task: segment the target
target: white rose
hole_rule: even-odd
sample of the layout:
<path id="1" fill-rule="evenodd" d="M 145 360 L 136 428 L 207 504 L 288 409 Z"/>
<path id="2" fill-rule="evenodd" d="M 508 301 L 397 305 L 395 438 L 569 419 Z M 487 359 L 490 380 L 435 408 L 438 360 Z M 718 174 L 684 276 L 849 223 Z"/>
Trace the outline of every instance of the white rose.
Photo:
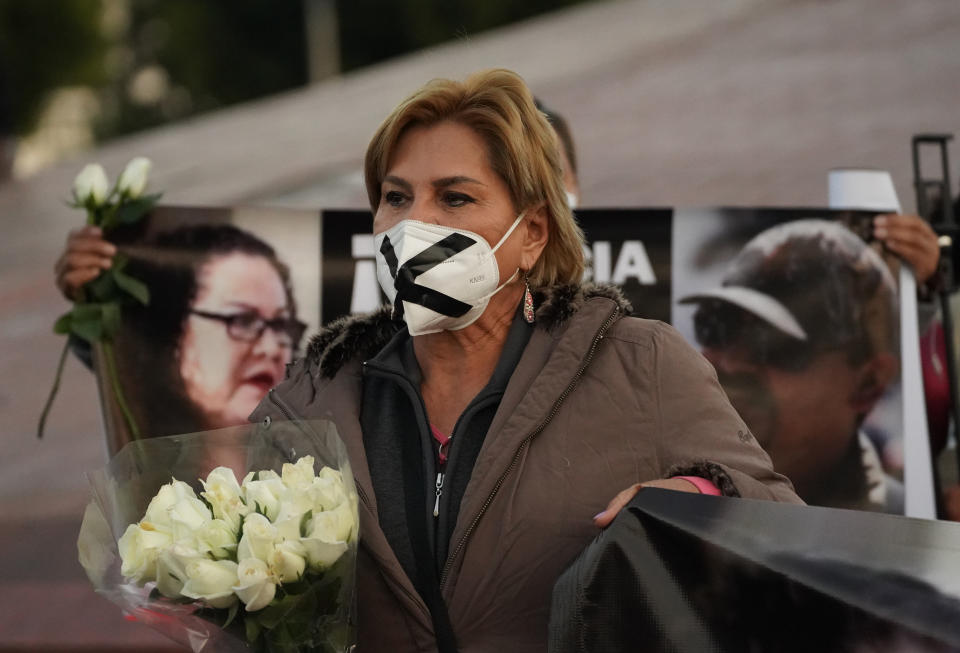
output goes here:
<path id="1" fill-rule="evenodd" d="M 173 528 L 170 517 L 170 510 L 176 503 L 185 498 L 197 498 L 190 485 L 173 478 L 172 482 L 162 486 L 149 504 L 141 524 L 147 523 L 157 530 L 172 532 Z"/>
<path id="2" fill-rule="evenodd" d="M 196 548 L 202 553 L 208 553 L 216 559 L 222 559 L 230 557 L 236 551 L 238 543 L 235 530 L 225 521 L 221 519 L 213 519 L 202 526 L 196 533 Z"/>
<path id="3" fill-rule="evenodd" d="M 87 164 L 75 178 L 73 186 L 74 197 L 79 203 L 84 204 L 90 199 L 95 206 L 101 206 L 106 199 L 109 191 L 109 182 L 106 174 L 102 166 L 98 164 Z"/>
<path id="4" fill-rule="evenodd" d="M 245 604 L 247 612 L 257 611 L 267 606 L 275 596 L 276 588 L 276 581 L 270 574 L 267 564 L 262 560 L 255 558 L 248 558 L 239 563 L 237 571 L 238 578 L 237 584 L 232 587 L 241 601 Z"/>
<path id="5" fill-rule="evenodd" d="M 172 506 L 169 511 L 170 521 L 173 527 L 174 539 L 178 541 L 195 542 L 197 533 L 201 528 L 212 520 L 212 515 L 209 509 L 200 499 L 193 497 L 185 497 Z"/>
<path id="6" fill-rule="evenodd" d="M 172 539 L 169 533 L 155 530 L 142 524 L 130 524 L 118 542 L 118 548 L 122 563 L 121 568 L 121 574 L 126 578 L 140 584 L 156 579 L 157 559 L 160 552 L 172 544 Z"/>
<path id="7" fill-rule="evenodd" d="M 192 547 L 176 544 L 159 553 L 157 561 L 156 587 L 160 593 L 169 598 L 178 598 L 187 579 L 186 567 L 191 562 L 201 557 L 199 552 Z"/>
<path id="8" fill-rule="evenodd" d="M 321 473 L 314 481 L 310 488 L 309 492 L 315 512 L 333 510 L 347 500 L 347 495 L 339 472 L 333 472 L 336 476 L 323 473 L 331 470 L 324 468 Z"/>
<path id="9" fill-rule="evenodd" d="M 301 457 L 295 464 L 286 463 L 282 466 L 281 477 L 284 483 L 288 488 L 304 490 L 311 486 L 315 477 L 313 465 L 314 465 L 314 460 L 312 456 Z"/>
<path id="10" fill-rule="evenodd" d="M 348 541 L 355 532 L 356 528 L 356 519 L 354 510 L 350 502 L 346 501 L 333 510 L 313 513 L 312 524 L 310 531 L 310 537 L 317 537 L 329 542 L 340 541 Z"/>
<path id="11" fill-rule="evenodd" d="M 130 198 L 136 198 L 140 196 L 146 187 L 149 171 L 152 166 L 151 161 L 144 157 L 136 157 L 129 162 L 121 174 L 117 186 L 120 193 Z"/>
<path id="12" fill-rule="evenodd" d="M 210 473 L 205 481 L 201 481 L 205 491 L 201 493 L 211 506 L 214 516 L 227 522 L 238 533 L 244 516 L 251 511 L 243 501 L 240 487 L 232 470 L 225 467 L 218 467 Z"/>
<path id="13" fill-rule="evenodd" d="M 304 573 L 306 566 L 306 550 L 303 544 L 295 540 L 285 540 L 276 544 L 269 561 L 269 567 L 274 576 L 282 583 L 297 581 Z"/>
<path id="14" fill-rule="evenodd" d="M 239 599 L 234 592 L 234 586 L 238 581 L 238 564 L 229 560 L 212 560 L 199 558 L 190 562 L 186 567 L 187 580 L 182 589 L 182 594 L 190 598 L 203 600 L 213 608 L 229 608 Z"/>
<path id="15" fill-rule="evenodd" d="M 338 560 L 347 549 L 347 543 L 343 541 L 335 542 L 329 542 L 317 537 L 307 537 L 300 540 L 304 548 L 307 562 L 313 570 L 322 571 L 329 567 Z"/>
<path id="16" fill-rule="evenodd" d="M 237 548 L 237 557 L 239 562 L 249 558 L 255 558 L 265 562 L 269 561 L 275 545 L 280 539 L 277 529 L 266 517 L 257 513 L 252 513 L 245 518 L 243 529 L 243 533 Z"/>
<path id="17" fill-rule="evenodd" d="M 313 509 L 314 505 L 312 499 L 307 493 L 296 490 L 290 490 L 282 499 L 279 506 L 278 513 L 274 521 L 275 525 L 283 538 L 288 539 L 297 539 L 301 536 L 300 529 L 300 524 L 304 514 Z"/>
<path id="18" fill-rule="evenodd" d="M 288 490 L 281 479 L 275 472 L 267 472 L 260 472 L 259 480 L 252 480 L 251 475 L 244 479 L 243 488 L 245 503 L 251 510 L 255 510 L 264 514 L 271 520 L 276 518 L 278 513 L 281 499 Z"/>

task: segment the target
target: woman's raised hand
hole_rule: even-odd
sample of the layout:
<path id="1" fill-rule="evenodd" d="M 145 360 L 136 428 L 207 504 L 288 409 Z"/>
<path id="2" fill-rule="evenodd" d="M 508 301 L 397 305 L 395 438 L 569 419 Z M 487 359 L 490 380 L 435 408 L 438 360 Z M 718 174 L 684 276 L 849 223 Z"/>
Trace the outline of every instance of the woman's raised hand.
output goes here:
<path id="1" fill-rule="evenodd" d="M 635 484 L 617 494 L 603 511 L 594 516 L 593 521 L 598 528 L 605 528 L 611 523 L 622 508 L 626 506 L 641 488 L 658 488 L 685 492 L 700 493 L 699 489 L 691 482 L 682 478 L 669 478 L 656 480 Z"/>
<path id="2" fill-rule="evenodd" d="M 912 267 L 918 284 L 925 284 L 937 270 L 940 252 L 937 235 L 925 220 L 916 215 L 906 214 L 885 214 L 874 217 L 874 236 L 885 244 L 887 248 L 906 262 Z"/>
<path id="3" fill-rule="evenodd" d="M 109 269 L 117 247 L 103 239 L 101 228 L 88 225 L 71 231 L 67 238 L 65 250 L 56 262 L 55 269 L 56 286 L 67 299 L 74 301 L 79 298 L 79 292 L 83 285 L 96 278 L 102 270 Z"/>

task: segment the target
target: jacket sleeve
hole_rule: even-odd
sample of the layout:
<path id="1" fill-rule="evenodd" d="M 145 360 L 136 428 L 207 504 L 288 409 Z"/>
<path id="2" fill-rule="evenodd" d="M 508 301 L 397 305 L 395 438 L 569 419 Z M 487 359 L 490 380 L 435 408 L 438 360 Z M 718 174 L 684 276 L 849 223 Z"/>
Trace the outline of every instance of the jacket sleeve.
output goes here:
<path id="1" fill-rule="evenodd" d="M 658 324 L 654 336 L 652 368 L 656 378 L 655 391 L 659 425 L 657 449 L 662 476 L 693 475 L 709 479 L 726 495 L 802 503 L 788 479 L 774 471 L 771 460 L 730 403 L 711 364 L 688 344 L 673 328 L 665 324 Z"/>

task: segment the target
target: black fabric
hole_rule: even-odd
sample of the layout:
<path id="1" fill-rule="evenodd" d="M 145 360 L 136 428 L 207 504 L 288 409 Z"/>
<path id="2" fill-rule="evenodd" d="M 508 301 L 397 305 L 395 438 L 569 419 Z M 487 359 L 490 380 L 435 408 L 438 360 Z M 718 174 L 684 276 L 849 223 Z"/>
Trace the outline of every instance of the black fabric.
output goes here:
<path id="1" fill-rule="evenodd" d="M 433 517 L 437 463 L 435 443 L 419 390 L 422 376 L 414 354 L 412 339 L 405 328 L 397 333 L 378 355 L 364 364 L 361 416 L 361 427 L 373 486 L 377 501 L 380 526 L 404 569 L 430 610 L 441 651 L 456 650 L 452 631 L 440 591 L 440 573 L 446 559 L 451 534 L 455 526 L 461 502 L 476 460 L 510 378 L 533 331 L 533 326 L 526 323 L 518 311 L 509 332 L 499 361 L 487 385 L 470 403 L 458 420 L 451 437 L 438 519 Z"/>
<path id="2" fill-rule="evenodd" d="M 644 651 L 704 651 L 734 653 L 745 651 L 807 652 L 904 651 L 960 651 L 960 592 L 952 581 L 960 564 L 960 532 L 955 525 L 881 514 L 644 489 L 559 578 L 554 588 L 549 630 L 550 653 Z"/>
<path id="3" fill-rule="evenodd" d="M 72 334 L 68 334 L 68 345 L 71 351 L 78 360 L 87 368 L 93 370 L 93 360 L 92 347 L 90 343 Z"/>

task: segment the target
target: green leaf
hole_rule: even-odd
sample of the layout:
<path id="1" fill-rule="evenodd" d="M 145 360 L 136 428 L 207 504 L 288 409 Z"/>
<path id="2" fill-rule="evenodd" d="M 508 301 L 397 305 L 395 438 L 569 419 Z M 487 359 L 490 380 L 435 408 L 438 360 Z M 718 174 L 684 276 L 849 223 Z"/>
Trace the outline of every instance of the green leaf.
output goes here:
<path id="1" fill-rule="evenodd" d="M 74 307 L 70 328 L 72 333 L 78 337 L 92 344 L 101 341 L 103 337 L 102 314 L 102 305 L 98 303 L 90 303 L 86 304 L 79 304 Z"/>
<path id="2" fill-rule="evenodd" d="M 118 332 L 121 326 L 121 311 L 118 301 L 104 303 L 102 306 L 102 317 L 101 321 L 103 338 L 112 340 Z"/>
<path id="3" fill-rule="evenodd" d="M 226 619 L 222 626 L 223 629 L 226 629 L 233 621 L 237 615 L 241 604 L 238 600 L 229 608 Z"/>
<path id="4" fill-rule="evenodd" d="M 307 537 L 307 527 L 312 519 L 312 509 L 304 513 L 300 521 L 299 529 L 301 537 Z"/>
<path id="5" fill-rule="evenodd" d="M 53 325 L 53 332 L 62 335 L 68 335 L 71 331 L 71 324 L 73 316 L 73 311 L 71 310 L 58 318 Z"/>
<path id="6" fill-rule="evenodd" d="M 148 305 L 150 300 L 150 294 L 148 286 L 141 281 L 127 274 L 119 269 L 114 269 L 112 275 L 118 286 L 129 295 L 133 297 L 143 305 Z"/>
<path id="7" fill-rule="evenodd" d="M 118 207 L 114 220 L 115 224 L 132 224 L 137 222 L 153 208 L 161 196 L 161 194 L 156 194 L 152 195 L 145 195 L 133 200 L 126 201 Z"/>
<path id="8" fill-rule="evenodd" d="M 117 286 L 111 269 L 107 269 L 99 274 L 97 278 L 87 283 L 85 286 L 88 296 L 92 296 L 96 301 L 101 302 L 107 301 L 115 295 Z"/>
<path id="9" fill-rule="evenodd" d="M 257 619 L 253 618 L 253 613 L 247 613 L 245 621 L 245 626 L 246 638 L 249 643 L 253 644 L 260 635 L 262 629 Z"/>

